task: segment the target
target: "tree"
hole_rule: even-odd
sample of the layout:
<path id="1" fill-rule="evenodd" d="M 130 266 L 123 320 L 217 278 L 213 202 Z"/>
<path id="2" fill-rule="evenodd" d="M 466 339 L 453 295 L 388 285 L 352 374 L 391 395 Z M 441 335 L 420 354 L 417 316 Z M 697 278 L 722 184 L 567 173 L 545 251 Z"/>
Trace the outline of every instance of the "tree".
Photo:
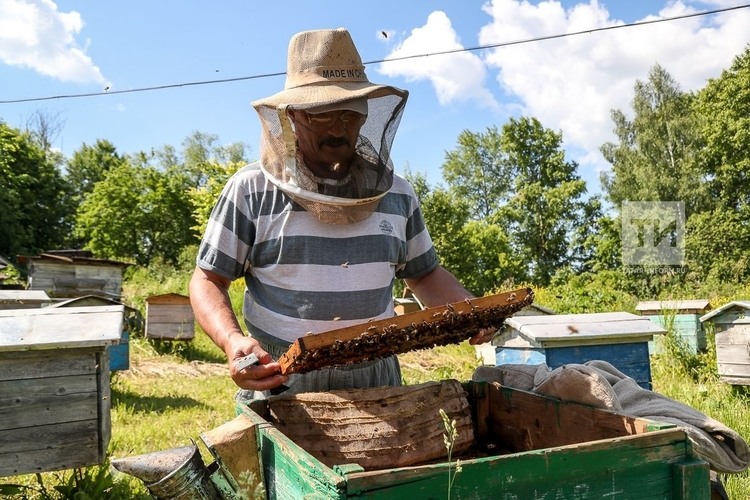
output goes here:
<path id="1" fill-rule="evenodd" d="M 163 172 L 151 166 L 134 165 L 127 161 L 108 171 L 104 179 L 96 183 L 79 208 L 76 221 L 76 235 L 86 241 L 86 247 L 99 256 L 129 260 L 145 266 L 158 257 L 173 263 L 177 262 L 181 251 L 185 246 L 197 243 L 197 237 L 190 227 L 195 225 L 191 212 L 191 206 L 186 193 L 189 186 L 187 176 L 173 169 Z"/>
<path id="2" fill-rule="evenodd" d="M 711 80 L 698 94 L 696 105 L 700 130 L 705 141 L 705 146 L 701 153 L 701 166 L 705 177 L 709 179 L 709 187 L 712 198 L 718 201 L 718 206 L 738 210 L 750 204 L 750 44 L 741 54 L 735 58 L 730 68 L 722 72 L 719 78 Z"/>
<path id="3" fill-rule="evenodd" d="M 69 227 L 71 208 L 65 194 L 68 187 L 60 172 L 56 167 L 52 158 L 34 142 L 29 134 L 10 127 L 0 121 L 0 254 L 12 258 L 21 253 L 32 253 L 60 246 L 65 240 Z"/>
<path id="4" fill-rule="evenodd" d="M 519 119 L 512 119 L 503 126 L 501 145 L 512 168 L 512 195 L 493 220 L 508 232 L 512 251 L 523 258 L 526 277 L 539 285 L 547 285 L 557 269 L 573 263 L 573 249 L 570 245 L 574 233 L 591 222 L 581 218 L 591 202 L 582 199 L 586 191 L 585 182 L 577 175 L 577 163 L 566 161 L 562 147 L 562 135 L 544 127 L 537 119 L 523 117 Z"/>
<path id="5" fill-rule="evenodd" d="M 80 203 L 85 196 L 92 191 L 95 184 L 104 179 L 109 171 L 124 164 L 126 160 L 117 153 L 116 147 L 108 140 L 98 139 L 92 147 L 84 143 L 67 162 L 67 179 L 72 188 L 74 201 Z"/>
<path id="6" fill-rule="evenodd" d="M 650 70 L 647 82 L 636 81 L 632 103 L 634 118 L 630 121 L 621 110 L 612 110 L 612 117 L 619 143 L 606 143 L 601 148 L 602 154 L 612 166 L 612 171 L 601 173 L 602 186 L 609 199 L 618 209 L 624 201 L 684 201 L 687 214 L 707 209 L 706 185 L 699 169 L 696 157 L 702 146 L 691 104 L 695 97 L 682 91 L 674 80 L 658 63 Z"/>
<path id="7" fill-rule="evenodd" d="M 472 218 L 476 220 L 489 219 L 507 199 L 512 185 L 512 166 L 508 163 L 507 156 L 501 145 L 501 136 L 496 127 L 489 127 L 485 133 L 475 133 L 465 130 L 459 135 L 457 149 L 446 153 L 446 160 L 442 167 L 443 177 L 455 196 L 469 203 Z"/>
<path id="8" fill-rule="evenodd" d="M 480 296 L 499 288 L 507 281 L 518 277 L 516 273 L 519 267 L 518 259 L 512 259 L 507 236 L 502 228 L 486 221 L 475 221 L 471 219 L 471 209 L 467 201 L 457 196 L 453 191 L 441 187 L 431 188 L 424 175 L 407 172 L 406 177 L 414 188 L 420 203 L 421 210 L 442 265 L 456 276 L 463 285 L 474 294 Z"/>

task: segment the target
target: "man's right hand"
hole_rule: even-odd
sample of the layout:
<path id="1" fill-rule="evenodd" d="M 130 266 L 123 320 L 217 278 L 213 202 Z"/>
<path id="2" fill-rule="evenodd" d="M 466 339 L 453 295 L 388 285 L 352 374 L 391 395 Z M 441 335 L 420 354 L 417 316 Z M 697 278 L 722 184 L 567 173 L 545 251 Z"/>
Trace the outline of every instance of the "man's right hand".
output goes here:
<path id="1" fill-rule="evenodd" d="M 234 335 L 227 353 L 231 377 L 237 386 L 243 389 L 256 390 L 260 391 L 275 388 L 287 382 L 288 376 L 280 374 L 281 365 L 259 346 L 258 342 L 250 337 Z M 253 353 L 258 359 L 257 363 L 243 368 L 240 360 Z"/>

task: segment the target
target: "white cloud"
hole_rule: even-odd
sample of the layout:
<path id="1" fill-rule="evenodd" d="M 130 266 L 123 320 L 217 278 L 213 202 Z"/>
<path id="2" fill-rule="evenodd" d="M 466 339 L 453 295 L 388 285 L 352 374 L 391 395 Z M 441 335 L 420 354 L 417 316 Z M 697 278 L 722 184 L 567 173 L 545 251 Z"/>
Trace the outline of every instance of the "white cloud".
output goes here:
<path id="1" fill-rule="evenodd" d="M 100 70 L 82 48 L 76 43 L 75 36 L 81 32 L 84 24 L 79 12 L 60 12 L 52 0 L 0 0 L 0 62 L 13 66 L 27 67 L 44 75 L 64 81 L 83 83 L 107 83 Z"/>
<path id="2" fill-rule="evenodd" d="M 403 77 L 408 81 L 429 80 L 435 89 L 439 103 L 445 105 L 460 102 L 473 101 L 484 107 L 499 108 L 498 104 L 490 91 L 485 87 L 486 69 L 480 58 L 473 53 L 460 51 L 463 47 L 446 14 L 440 10 L 429 14 L 426 25 L 412 30 L 408 37 L 398 44 L 385 59 L 407 58 L 383 63 L 377 68 L 380 73 L 390 77 Z M 453 50 L 458 52 L 437 57 L 408 57 Z"/>
<path id="3" fill-rule="evenodd" d="M 620 109 L 629 114 L 635 80 L 647 80 L 649 70 L 657 63 L 670 73 L 684 90 L 696 90 L 705 86 L 707 79 L 718 76 L 744 48 L 749 41 L 750 11 L 736 10 L 727 13 L 611 30 L 492 49 L 484 58 L 487 65 L 497 70 L 497 81 L 505 92 L 519 99 L 526 114 L 538 118 L 546 127 L 562 131 L 566 143 L 585 152 L 576 160 L 598 171 L 603 167 L 594 160 L 604 161 L 597 152 L 602 143 L 614 140 L 610 115 L 611 109 Z M 611 16 L 604 3 L 594 0 L 566 9 L 557 1 L 547 0 L 533 5 L 527 1 L 507 0 L 491 0 L 483 8 L 493 20 L 479 32 L 480 45 L 495 44 L 625 24 Z M 678 16 L 702 10 L 678 0 L 669 2 L 655 15 L 648 16 L 641 21 Z M 714 1 L 709 8 L 726 3 Z"/>

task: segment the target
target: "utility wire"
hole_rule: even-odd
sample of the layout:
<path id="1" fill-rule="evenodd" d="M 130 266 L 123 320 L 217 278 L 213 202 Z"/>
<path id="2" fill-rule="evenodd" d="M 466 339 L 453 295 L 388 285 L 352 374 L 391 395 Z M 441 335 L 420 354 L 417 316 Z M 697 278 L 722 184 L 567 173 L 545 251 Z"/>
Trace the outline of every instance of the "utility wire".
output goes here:
<path id="1" fill-rule="evenodd" d="M 736 6 L 670 17 L 610 26 L 559 34 L 537 37 L 514 41 L 483 45 L 472 47 L 448 50 L 424 54 L 418 54 L 386 59 L 367 61 L 365 65 L 405 60 L 464 52 L 468 52 L 530 43 L 581 35 L 618 29 L 635 27 L 710 15 L 748 8 L 750 3 Z M 181 83 L 131 89 L 99 92 L 39 97 L 5 100 L 0 100 L 0 104 L 7 104 L 42 101 L 48 100 L 78 98 L 144 92 L 184 87 L 226 83 L 280 76 L 284 76 L 286 71 L 241 77 Z"/>

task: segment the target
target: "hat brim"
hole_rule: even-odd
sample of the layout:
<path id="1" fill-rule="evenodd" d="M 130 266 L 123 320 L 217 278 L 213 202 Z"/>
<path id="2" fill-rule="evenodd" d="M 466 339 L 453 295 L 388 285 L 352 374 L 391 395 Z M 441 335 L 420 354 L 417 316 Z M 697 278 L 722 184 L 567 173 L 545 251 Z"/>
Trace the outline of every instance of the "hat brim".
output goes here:
<path id="1" fill-rule="evenodd" d="M 268 107 L 275 109 L 290 107 L 296 109 L 306 109 L 329 105 L 337 102 L 364 97 L 371 98 L 394 95 L 405 98 L 409 92 L 391 86 L 374 84 L 367 82 L 344 82 L 334 84 L 327 82 L 319 85 L 313 84 L 283 90 L 271 96 L 251 102 L 253 108 Z"/>

